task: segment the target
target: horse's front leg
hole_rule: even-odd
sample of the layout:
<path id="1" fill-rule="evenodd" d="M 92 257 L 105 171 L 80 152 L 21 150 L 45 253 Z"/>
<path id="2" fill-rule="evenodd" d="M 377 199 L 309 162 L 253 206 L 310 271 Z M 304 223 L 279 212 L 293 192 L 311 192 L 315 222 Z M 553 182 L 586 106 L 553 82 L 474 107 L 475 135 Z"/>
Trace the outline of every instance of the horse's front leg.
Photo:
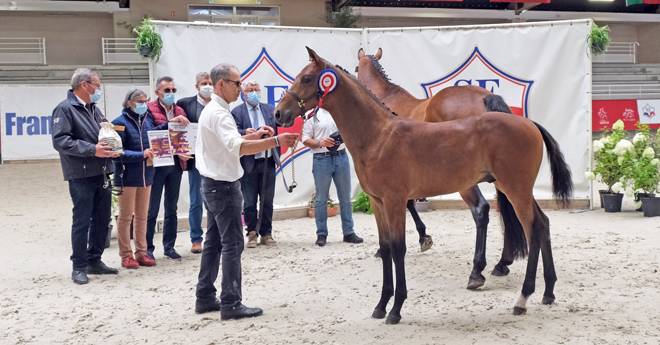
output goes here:
<path id="1" fill-rule="evenodd" d="M 461 191 L 460 194 L 463 199 L 468 205 L 472 213 L 476 226 L 476 235 L 475 250 L 473 262 L 473 269 L 469 278 L 467 289 L 473 290 L 483 286 L 486 280 L 482 273 L 486 266 L 486 252 L 487 228 L 489 221 L 489 212 L 490 206 L 476 185 L 466 190 Z"/>
<path id="2" fill-rule="evenodd" d="M 387 315 L 386 308 L 389 301 L 394 294 L 393 276 L 392 267 L 392 255 L 389 236 L 389 232 L 387 228 L 387 217 L 384 215 L 383 210 L 382 203 L 371 196 L 371 203 L 377 223 L 378 228 L 380 249 L 379 250 L 383 265 L 383 283 L 380 301 L 378 303 L 372 315 L 373 318 L 382 319 Z"/>
<path id="3" fill-rule="evenodd" d="M 407 208 L 410 212 L 413 219 L 414 220 L 419 237 L 420 248 L 422 252 L 426 251 L 431 248 L 433 244 L 432 237 L 426 234 L 426 227 L 419 215 L 415 207 L 415 203 L 412 199 L 407 201 Z"/>
<path id="4" fill-rule="evenodd" d="M 393 202 L 385 205 L 390 233 L 390 245 L 396 272 L 396 285 L 394 305 L 390 311 L 386 321 L 387 324 L 395 324 L 399 323 L 401 316 L 400 312 L 403 304 L 407 296 L 407 290 L 405 274 L 405 256 L 406 252 L 405 233 L 405 214 L 404 201 L 400 202 Z"/>

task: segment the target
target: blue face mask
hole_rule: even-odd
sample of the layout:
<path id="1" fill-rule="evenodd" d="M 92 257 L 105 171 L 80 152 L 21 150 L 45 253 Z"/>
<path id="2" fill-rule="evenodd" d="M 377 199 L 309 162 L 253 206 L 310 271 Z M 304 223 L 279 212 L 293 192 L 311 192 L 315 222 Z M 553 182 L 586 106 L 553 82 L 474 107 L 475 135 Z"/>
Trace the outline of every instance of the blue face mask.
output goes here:
<path id="1" fill-rule="evenodd" d="M 90 103 L 95 103 L 100 100 L 100 99 L 102 95 L 102 91 L 99 89 L 95 89 L 95 90 L 94 94 L 90 94 Z"/>
<path id="2" fill-rule="evenodd" d="M 175 103 L 175 94 L 173 93 L 168 93 L 163 95 L 163 103 L 164 103 L 169 106 Z"/>
<path id="3" fill-rule="evenodd" d="M 259 104 L 260 100 L 260 93 L 256 92 L 253 92 L 248 94 L 248 102 L 255 105 Z"/>
<path id="4" fill-rule="evenodd" d="M 143 115 L 147 111 L 148 107 L 146 103 L 137 103 L 135 108 L 133 108 L 133 111 L 139 115 Z"/>

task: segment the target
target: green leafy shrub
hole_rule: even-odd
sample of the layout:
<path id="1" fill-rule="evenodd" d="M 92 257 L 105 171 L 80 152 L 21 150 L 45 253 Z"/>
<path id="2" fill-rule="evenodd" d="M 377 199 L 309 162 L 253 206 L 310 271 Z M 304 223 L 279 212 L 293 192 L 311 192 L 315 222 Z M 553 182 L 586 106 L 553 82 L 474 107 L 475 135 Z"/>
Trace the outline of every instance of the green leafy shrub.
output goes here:
<path id="1" fill-rule="evenodd" d="M 353 211 L 356 212 L 363 212 L 367 214 L 373 214 L 373 210 L 371 206 L 370 199 L 370 198 L 365 192 L 361 192 L 356 199 L 356 200 L 353 205 Z"/>

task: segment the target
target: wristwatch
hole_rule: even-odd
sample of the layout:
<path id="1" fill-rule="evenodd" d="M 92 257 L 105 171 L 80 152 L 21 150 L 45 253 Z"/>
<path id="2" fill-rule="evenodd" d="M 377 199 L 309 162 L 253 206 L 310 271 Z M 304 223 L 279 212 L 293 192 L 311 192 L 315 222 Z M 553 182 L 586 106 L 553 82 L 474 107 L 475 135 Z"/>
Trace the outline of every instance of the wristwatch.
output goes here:
<path id="1" fill-rule="evenodd" d="M 276 142 L 276 147 L 280 147 L 280 143 L 277 136 L 274 136 L 274 138 Z"/>

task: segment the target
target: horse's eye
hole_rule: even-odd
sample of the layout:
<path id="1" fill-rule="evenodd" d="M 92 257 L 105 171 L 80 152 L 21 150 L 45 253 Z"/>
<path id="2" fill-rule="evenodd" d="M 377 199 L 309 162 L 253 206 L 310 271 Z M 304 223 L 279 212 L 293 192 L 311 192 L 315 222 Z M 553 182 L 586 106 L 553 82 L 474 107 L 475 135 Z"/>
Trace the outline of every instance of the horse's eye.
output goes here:
<path id="1" fill-rule="evenodd" d="M 310 78 L 306 76 L 305 75 L 302 79 L 302 83 L 308 83 L 310 82 Z"/>

